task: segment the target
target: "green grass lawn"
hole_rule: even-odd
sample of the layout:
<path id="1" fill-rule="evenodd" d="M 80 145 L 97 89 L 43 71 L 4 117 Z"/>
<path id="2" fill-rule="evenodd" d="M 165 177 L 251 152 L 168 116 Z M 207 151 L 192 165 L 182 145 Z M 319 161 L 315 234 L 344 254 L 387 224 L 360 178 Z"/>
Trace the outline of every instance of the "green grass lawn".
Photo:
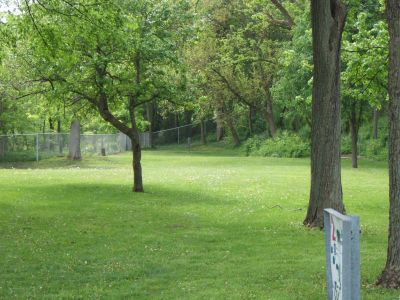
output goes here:
<path id="1" fill-rule="evenodd" d="M 301 225 L 307 209 L 309 189 L 309 160 L 249 157 L 242 157 L 238 151 L 199 147 L 189 152 L 184 148 L 144 152 L 143 159 L 145 194 L 132 194 L 131 157 L 129 153 L 102 158 L 92 157 L 76 164 L 57 158 L 34 163 L 0 164 L 0 298 L 77 299 L 120 299 L 326 299 L 323 232 L 316 230 L 309 230 Z M 359 215 L 361 219 L 362 291 L 363 299 L 398 299 L 400 292 L 372 288 L 372 284 L 384 266 L 386 251 L 388 207 L 388 180 L 386 164 L 360 160 L 360 169 L 352 171 L 349 160 L 344 160 L 342 177 L 345 201 L 348 213 Z"/>

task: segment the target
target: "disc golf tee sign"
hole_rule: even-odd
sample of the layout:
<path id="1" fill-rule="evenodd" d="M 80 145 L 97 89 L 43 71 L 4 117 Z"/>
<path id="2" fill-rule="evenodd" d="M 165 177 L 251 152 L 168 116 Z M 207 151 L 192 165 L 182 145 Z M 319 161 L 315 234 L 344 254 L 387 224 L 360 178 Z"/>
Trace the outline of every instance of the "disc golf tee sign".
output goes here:
<path id="1" fill-rule="evenodd" d="M 359 218 L 355 216 L 346 216 L 332 209 L 325 209 L 324 214 L 324 222 L 326 246 L 326 264 L 327 278 L 328 300 L 356 300 L 360 299 L 360 272 L 359 227 Z"/>

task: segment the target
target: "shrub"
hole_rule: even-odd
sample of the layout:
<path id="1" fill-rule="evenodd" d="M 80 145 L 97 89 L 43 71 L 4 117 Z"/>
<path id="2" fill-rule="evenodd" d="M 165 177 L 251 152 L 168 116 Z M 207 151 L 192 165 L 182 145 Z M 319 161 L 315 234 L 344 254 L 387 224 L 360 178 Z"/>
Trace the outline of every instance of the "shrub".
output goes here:
<path id="1" fill-rule="evenodd" d="M 243 143 L 244 150 L 247 156 L 256 154 L 259 150 L 262 144 L 265 142 L 266 138 L 258 135 L 255 136 L 250 138 L 246 140 L 244 144 Z"/>
<path id="2" fill-rule="evenodd" d="M 18 152 L 9 152 L 4 155 L 5 156 L 0 156 L 0 162 L 11 162 L 28 161 L 32 161 L 36 160 L 36 153 L 33 151 L 22 151 Z"/>
<path id="3" fill-rule="evenodd" d="M 351 154 L 352 152 L 351 138 L 350 135 L 343 135 L 341 141 L 341 153 L 344 154 Z"/>
<path id="4" fill-rule="evenodd" d="M 365 141 L 365 151 L 364 155 L 369 158 L 371 158 L 377 160 L 386 160 L 388 156 L 388 148 L 386 145 L 382 145 L 382 141 L 378 139 L 379 140 L 370 139 L 372 140 Z"/>
<path id="5" fill-rule="evenodd" d="M 258 136 L 247 140 L 245 144 L 245 150 L 248 155 L 256 155 L 276 157 L 304 157 L 309 156 L 310 152 L 310 144 L 302 140 L 299 136 L 292 133 L 287 132 L 283 132 L 272 139 L 268 139 Z"/>

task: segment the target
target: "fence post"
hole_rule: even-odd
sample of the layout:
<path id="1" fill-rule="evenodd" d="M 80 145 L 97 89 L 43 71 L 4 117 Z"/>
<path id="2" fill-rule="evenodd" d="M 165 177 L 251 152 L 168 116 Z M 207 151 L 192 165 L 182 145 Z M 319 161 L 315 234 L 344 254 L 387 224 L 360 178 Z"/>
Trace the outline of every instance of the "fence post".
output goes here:
<path id="1" fill-rule="evenodd" d="M 36 160 L 38 163 L 39 159 L 39 135 L 37 132 L 36 137 Z"/>

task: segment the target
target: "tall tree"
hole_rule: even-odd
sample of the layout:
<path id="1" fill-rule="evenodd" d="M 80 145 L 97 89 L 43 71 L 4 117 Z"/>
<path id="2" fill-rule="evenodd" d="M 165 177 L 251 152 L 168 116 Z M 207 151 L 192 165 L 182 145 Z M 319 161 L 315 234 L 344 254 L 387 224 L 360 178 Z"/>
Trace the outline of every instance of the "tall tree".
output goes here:
<path id="1" fill-rule="evenodd" d="M 313 227 L 323 227 L 323 210 L 328 207 L 333 208 L 341 212 L 345 210 L 342 197 L 340 150 L 341 131 L 340 116 L 340 59 L 341 39 L 346 17 L 346 8 L 340 0 L 311 0 L 313 55 L 314 68 L 313 75 L 312 108 L 311 167 L 311 190 L 308 211 L 303 224 Z"/>
<path id="2" fill-rule="evenodd" d="M 400 0 L 386 0 L 386 13 L 389 31 L 389 73 L 388 80 L 389 102 L 389 195 L 390 199 L 389 220 L 388 245 L 386 266 L 377 281 L 377 285 L 389 288 L 400 288 L 400 78 L 399 74 L 400 66 Z"/>

